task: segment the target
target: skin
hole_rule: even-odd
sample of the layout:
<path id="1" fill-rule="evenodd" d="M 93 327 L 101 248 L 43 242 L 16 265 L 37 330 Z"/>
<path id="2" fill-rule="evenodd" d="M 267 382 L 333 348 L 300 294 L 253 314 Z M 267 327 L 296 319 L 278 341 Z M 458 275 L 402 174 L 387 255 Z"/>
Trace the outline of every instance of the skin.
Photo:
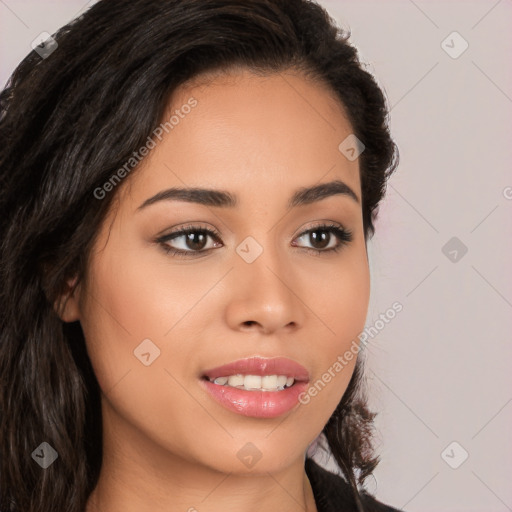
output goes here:
<path id="1" fill-rule="evenodd" d="M 173 96 L 169 109 L 180 108 L 192 95 L 198 103 L 115 191 L 116 201 L 102 227 L 90 255 L 86 274 L 66 303 L 61 319 L 81 322 L 90 358 L 102 392 L 103 441 L 104 459 L 98 485 L 88 501 L 87 512 L 255 511 L 259 510 L 316 511 L 312 490 L 304 469 L 304 456 L 309 444 L 317 437 L 342 397 L 354 369 L 355 358 L 306 405 L 298 405 L 288 414 L 271 420 L 244 417 L 220 406 L 198 384 L 203 370 L 245 357 L 288 357 L 307 367 L 313 384 L 345 352 L 364 327 L 370 294 L 369 272 L 363 228 L 358 160 L 348 161 L 337 147 L 352 131 L 342 107 L 328 88 L 291 71 L 262 77 L 241 69 L 217 75 L 207 84 L 198 80 L 182 85 Z M 186 259 L 168 254 L 154 239 L 189 224 L 215 229 L 221 234 L 219 246 L 204 254 Z M 137 211 L 142 202 L 165 189 L 184 186 L 222 189 L 238 196 L 238 207 L 213 207 L 182 201 L 161 201 Z M 326 221 L 337 223 L 353 232 L 353 239 L 336 252 L 316 254 L 306 248 L 318 247 L 304 231 Z M 360 203 L 341 193 L 304 206 L 288 209 L 287 200 L 297 189 L 335 180 L 342 180 L 356 193 Z M 143 365 L 134 355 L 134 349 L 148 337 L 162 351 L 150 366 Z M 261 245 L 263 253 L 250 265 L 234 250 L 249 235 Z M 236 455 L 248 441 L 255 445 L 263 457 L 250 469 Z M 167 243 L 190 251 L 183 237 Z M 330 247 L 338 241 L 331 233 Z M 207 248 L 215 244 L 209 237 Z"/>

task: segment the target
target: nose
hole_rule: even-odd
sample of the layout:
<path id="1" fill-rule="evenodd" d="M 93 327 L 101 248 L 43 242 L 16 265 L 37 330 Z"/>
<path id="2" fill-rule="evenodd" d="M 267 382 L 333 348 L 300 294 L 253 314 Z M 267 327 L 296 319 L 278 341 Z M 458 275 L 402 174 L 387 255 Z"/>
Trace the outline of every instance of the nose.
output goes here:
<path id="1" fill-rule="evenodd" d="M 257 331 L 263 334 L 270 334 L 282 330 L 291 332 L 303 326 L 305 311 L 305 290 L 301 288 L 301 281 L 294 273 L 292 268 L 279 258 L 275 251 L 265 250 L 253 263 L 248 263 L 239 258 L 231 275 L 232 285 L 228 302 L 225 310 L 226 320 L 230 328 L 239 331 Z"/>

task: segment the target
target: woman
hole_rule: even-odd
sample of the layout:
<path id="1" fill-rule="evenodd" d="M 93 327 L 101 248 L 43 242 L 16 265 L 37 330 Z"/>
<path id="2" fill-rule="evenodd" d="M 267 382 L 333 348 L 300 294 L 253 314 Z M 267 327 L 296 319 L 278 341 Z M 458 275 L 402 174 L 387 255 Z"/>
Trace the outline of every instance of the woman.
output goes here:
<path id="1" fill-rule="evenodd" d="M 357 335 L 363 330 L 369 299 L 369 272 L 366 247 L 387 180 L 397 164 L 397 151 L 389 134 L 384 96 L 371 76 L 361 67 L 355 50 L 323 9 L 308 0 L 151 0 L 102 0 L 29 54 L 16 70 L 1 97 L 1 279 L 0 510 L 7 512 L 93 511 L 278 510 L 282 511 L 393 510 L 365 492 L 363 484 L 377 464 L 371 441 L 373 414 L 366 408 Z M 331 453 L 341 475 L 326 471 L 310 457 L 316 443 Z"/>

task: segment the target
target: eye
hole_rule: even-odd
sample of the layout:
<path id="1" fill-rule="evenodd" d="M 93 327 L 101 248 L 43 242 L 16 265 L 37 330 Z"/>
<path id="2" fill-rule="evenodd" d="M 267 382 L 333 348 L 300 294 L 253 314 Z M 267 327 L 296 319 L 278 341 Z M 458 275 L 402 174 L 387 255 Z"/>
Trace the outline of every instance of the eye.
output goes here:
<path id="1" fill-rule="evenodd" d="M 187 226 L 177 231 L 156 239 L 156 242 L 160 244 L 165 251 L 176 256 L 183 256 L 185 257 L 207 252 L 216 247 L 222 246 L 219 233 L 213 230 L 196 226 Z M 214 242 L 208 245 L 209 237 Z M 169 244 L 173 241 L 173 245 Z"/>
<path id="2" fill-rule="evenodd" d="M 352 232 L 336 224 L 324 224 L 309 229 L 303 232 L 296 240 L 303 240 L 310 243 L 313 247 L 304 247 L 318 254 L 332 251 L 336 252 L 340 250 L 342 246 L 347 244 L 353 240 Z M 296 245 L 294 242 L 292 245 Z"/>

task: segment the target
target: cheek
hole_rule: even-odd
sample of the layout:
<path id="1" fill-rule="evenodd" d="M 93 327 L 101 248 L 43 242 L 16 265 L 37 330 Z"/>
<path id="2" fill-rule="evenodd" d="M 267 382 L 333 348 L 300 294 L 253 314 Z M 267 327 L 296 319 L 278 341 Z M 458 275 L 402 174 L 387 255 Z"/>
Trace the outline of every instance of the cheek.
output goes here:
<path id="1" fill-rule="evenodd" d="M 120 255 L 113 251 L 90 265 L 91 278 L 84 293 L 83 312 L 81 322 L 91 363 L 99 385 L 108 403 L 107 414 L 114 412 L 142 431 L 153 432 L 160 442 L 169 444 L 169 439 L 185 439 L 189 428 L 176 421 L 176 417 L 197 415 L 197 405 L 178 383 L 184 380 L 176 369 L 186 369 L 190 362 L 194 348 L 190 344 L 173 342 L 173 336 L 186 330 L 187 322 L 176 323 L 186 315 L 193 297 L 182 298 L 186 283 L 166 276 L 164 282 L 162 272 L 147 262 L 135 257 L 130 257 L 127 250 L 123 259 L 119 259 Z M 144 353 L 149 353 L 150 364 L 144 365 Z M 165 336 L 176 324 L 176 328 L 169 335 Z M 173 450 L 178 451 L 179 446 L 172 446 Z"/>
<path id="2" fill-rule="evenodd" d="M 88 352 L 100 386 L 105 393 L 120 381 L 125 374 L 143 365 L 133 352 L 147 338 L 160 347 L 163 332 L 169 329 L 170 320 L 166 320 L 161 311 L 166 307 L 162 302 L 158 289 L 146 270 L 147 266 L 132 256 L 133 252 L 112 250 L 105 252 L 90 264 L 90 275 L 84 295 L 81 324 L 87 344 Z"/>
<path id="3" fill-rule="evenodd" d="M 113 230 L 108 251 L 101 252 L 90 263 L 89 280 L 84 295 L 83 311 L 81 323 L 87 343 L 88 352 L 100 387 L 106 394 L 123 379 L 123 389 L 129 381 L 139 381 L 158 390 L 176 386 L 164 369 L 169 369 L 173 374 L 183 372 L 185 368 L 190 368 L 196 348 L 193 343 L 197 329 L 201 329 L 201 317 L 197 317 L 196 310 L 203 311 L 210 302 L 201 298 L 214 285 L 222 274 L 213 271 L 206 275 L 171 264 L 158 250 L 142 250 L 138 242 L 132 246 L 121 243 L 126 237 L 116 237 L 117 233 Z M 140 356 L 149 352 L 150 363 L 147 367 Z M 136 389 L 133 399 L 138 398 Z M 179 342 L 187 339 L 187 343 Z"/>
<path id="4" fill-rule="evenodd" d="M 132 350 L 146 338 L 162 340 L 165 336 L 186 313 L 197 298 L 194 293 L 194 284 L 186 273 L 177 271 L 169 266 L 161 263 L 164 259 L 160 256 L 160 263 L 155 263 L 151 253 L 149 258 L 142 252 L 129 247 L 125 251 L 117 250 L 114 243 L 109 254 L 105 253 L 91 267 L 91 279 L 86 296 L 87 302 L 85 316 L 95 334 L 104 333 L 112 344 L 118 340 Z M 90 339 L 98 339 L 97 334 Z"/>
<path id="5" fill-rule="evenodd" d="M 315 272 L 316 289 L 312 287 L 313 282 L 306 282 L 310 289 L 303 292 L 308 298 L 307 304 L 319 319 L 312 357 L 316 362 L 310 386 L 300 402 L 320 420 L 320 424 L 327 421 L 343 396 L 352 376 L 359 352 L 359 336 L 364 329 L 370 294 L 370 277 L 364 244 L 344 253 L 339 260 L 339 265 L 331 266 L 320 272 Z"/>
<path id="6" fill-rule="evenodd" d="M 315 273 L 317 285 L 316 291 L 312 290 L 308 293 L 312 306 L 314 302 L 315 312 L 324 323 L 326 335 L 322 337 L 323 351 L 332 358 L 333 353 L 337 353 L 353 340 L 357 337 L 364 328 L 368 308 L 370 293 L 370 275 L 364 245 L 357 250 L 348 251 L 340 259 L 338 264 L 327 269 L 324 274 Z"/>

